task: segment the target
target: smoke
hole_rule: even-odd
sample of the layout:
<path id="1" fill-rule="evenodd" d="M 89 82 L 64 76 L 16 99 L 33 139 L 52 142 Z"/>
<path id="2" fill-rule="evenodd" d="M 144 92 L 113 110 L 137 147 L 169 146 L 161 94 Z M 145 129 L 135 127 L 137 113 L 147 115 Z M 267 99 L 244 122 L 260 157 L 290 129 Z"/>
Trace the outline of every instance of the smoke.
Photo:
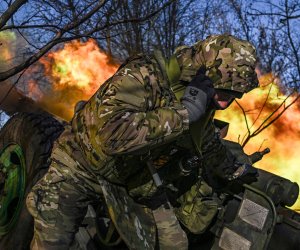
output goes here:
<path id="1" fill-rule="evenodd" d="M 30 98 L 27 98 L 25 94 L 18 88 L 21 84 L 17 84 L 17 79 L 19 78 L 19 74 L 7 80 L 0 83 L 0 110 L 6 111 L 5 112 L 10 115 L 19 112 L 32 111 L 40 112 L 39 108 L 35 104 Z M 23 61 L 25 55 L 28 51 L 28 47 L 25 40 L 20 36 L 13 32 L 9 31 L 2 31 L 0 34 L 0 72 L 6 71 L 14 67 Z"/>

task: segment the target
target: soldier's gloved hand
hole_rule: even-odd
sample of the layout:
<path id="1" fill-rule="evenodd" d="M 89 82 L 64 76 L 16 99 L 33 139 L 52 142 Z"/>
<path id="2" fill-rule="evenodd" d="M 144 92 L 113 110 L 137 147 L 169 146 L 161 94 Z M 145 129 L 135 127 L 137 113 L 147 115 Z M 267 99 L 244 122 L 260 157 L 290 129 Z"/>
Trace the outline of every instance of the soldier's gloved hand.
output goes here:
<path id="1" fill-rule="evenodd" d="M 187 110 L 189 114 L 189 119 L 191 123 L 197 121 L 200 117 L 204 115 L 207 107 L 213 98 L 215 94 L 215 90 L 212 82 L 205 74 L 205 68 L 201 68 L 197 71 L 196 75 L 192 80 L 187 87 L 183 96 L 181 99 L 182 104 L 184 105 Z"/>
<path id="2" fill-rule="evenodd" d="M 245 163 L 244 164 L 240 163 L 236 163 L 237 168 L 233 174 L 227 179 L 232 180 L 237 180 L 242 182 L 243 183 L 249 184 L 257 180 L 258 174 L 257 168 L 256 168 L 249 164 Z"/>

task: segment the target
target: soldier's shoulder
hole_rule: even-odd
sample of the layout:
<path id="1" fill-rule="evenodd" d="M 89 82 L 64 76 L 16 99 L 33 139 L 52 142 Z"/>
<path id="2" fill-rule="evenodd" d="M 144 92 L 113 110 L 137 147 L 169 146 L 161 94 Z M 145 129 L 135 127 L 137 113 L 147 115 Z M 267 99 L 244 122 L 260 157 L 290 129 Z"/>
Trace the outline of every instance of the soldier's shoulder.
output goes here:
<path id="1" fill-rule="evenodd" d="M 119 77 L 126 76 L 130 76 L 139 80 L 139 81 L 144 83 L 145 79 L 148 79 L 150 75 L 157 76 L 159 67 L 158 68 L 157 63 L 152 55 L 144 54 L 137 54 L 127 59 L 119 68 L 113 78 L 112 81 L 117 80 L 119 80 Z"/>
<path id="2" fill-rule="evenodd" d="M 154 56 L 142 53 L 141 53 L 130 56 L 126 59 L 119 68 L 119 70 L 125 67 L 133 67 L 144 66 L 146 64 L 152 64 L 152 61 L 153 57 Z"/>

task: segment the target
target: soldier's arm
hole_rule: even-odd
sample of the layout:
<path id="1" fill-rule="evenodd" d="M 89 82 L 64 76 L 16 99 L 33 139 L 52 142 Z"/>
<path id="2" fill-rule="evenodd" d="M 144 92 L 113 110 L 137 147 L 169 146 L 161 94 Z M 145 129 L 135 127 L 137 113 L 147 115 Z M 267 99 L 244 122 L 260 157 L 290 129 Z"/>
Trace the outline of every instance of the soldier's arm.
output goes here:
<path id="1" fill-rule="evenodd" d="M 102 98 L 102 103 L 98 107 L 98 122 L 99 126 L 97 135 L 100 142 L 102 150 L 105 154 L 110 155 L 148 150 L 154 146 L 172 141 L 189 128 L 188 114 L 186 109 L 178 102 L 173 103 L 167 106 L 162 107 L 156 103 L 160 102 L 162 97 L 154 75 L 147 76 L 147 69 L 145 66 L 143 74 L 134 69 L 126 72 L 126 68 L 117 74 L 111 81 L 110 85 L 107 89 Z"/>
<path id="2" fill-rule="evenodd" d="M 208 126 L 206 130 L 205 140 L 202 147 L 202 152 L 204 160 L 205 167 L 208 173 L 209 173 L 222 179 L 226 180 L 234 173 L 235 169 L 234 165 L 235 161 L 235 158 L 231 152 L 222 141 L 220 137 L 220 133 L 219 133 L 217 128 L 213 125 L 212 121 Z"/>

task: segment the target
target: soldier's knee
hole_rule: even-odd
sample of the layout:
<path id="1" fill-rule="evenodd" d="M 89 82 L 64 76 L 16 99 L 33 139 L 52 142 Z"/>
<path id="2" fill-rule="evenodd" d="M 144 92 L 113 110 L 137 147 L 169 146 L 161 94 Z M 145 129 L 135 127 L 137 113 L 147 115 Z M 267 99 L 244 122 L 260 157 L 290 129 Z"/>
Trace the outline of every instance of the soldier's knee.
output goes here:
<path id="1" fill-rule="evenodd" d="M 27 196 L 26 203 L 29 213 L 33 216 L 35 220 L 35 224 L 40 221 L 42 221 L 42 224 L 49 226 L 54 226 L 56 222 L 57 218 L 57 214 L 59 198 L 61 194 L 61 188 L 64 178 L 58 178 L 49 171 L 32 189 L 30 193 Z"/>

